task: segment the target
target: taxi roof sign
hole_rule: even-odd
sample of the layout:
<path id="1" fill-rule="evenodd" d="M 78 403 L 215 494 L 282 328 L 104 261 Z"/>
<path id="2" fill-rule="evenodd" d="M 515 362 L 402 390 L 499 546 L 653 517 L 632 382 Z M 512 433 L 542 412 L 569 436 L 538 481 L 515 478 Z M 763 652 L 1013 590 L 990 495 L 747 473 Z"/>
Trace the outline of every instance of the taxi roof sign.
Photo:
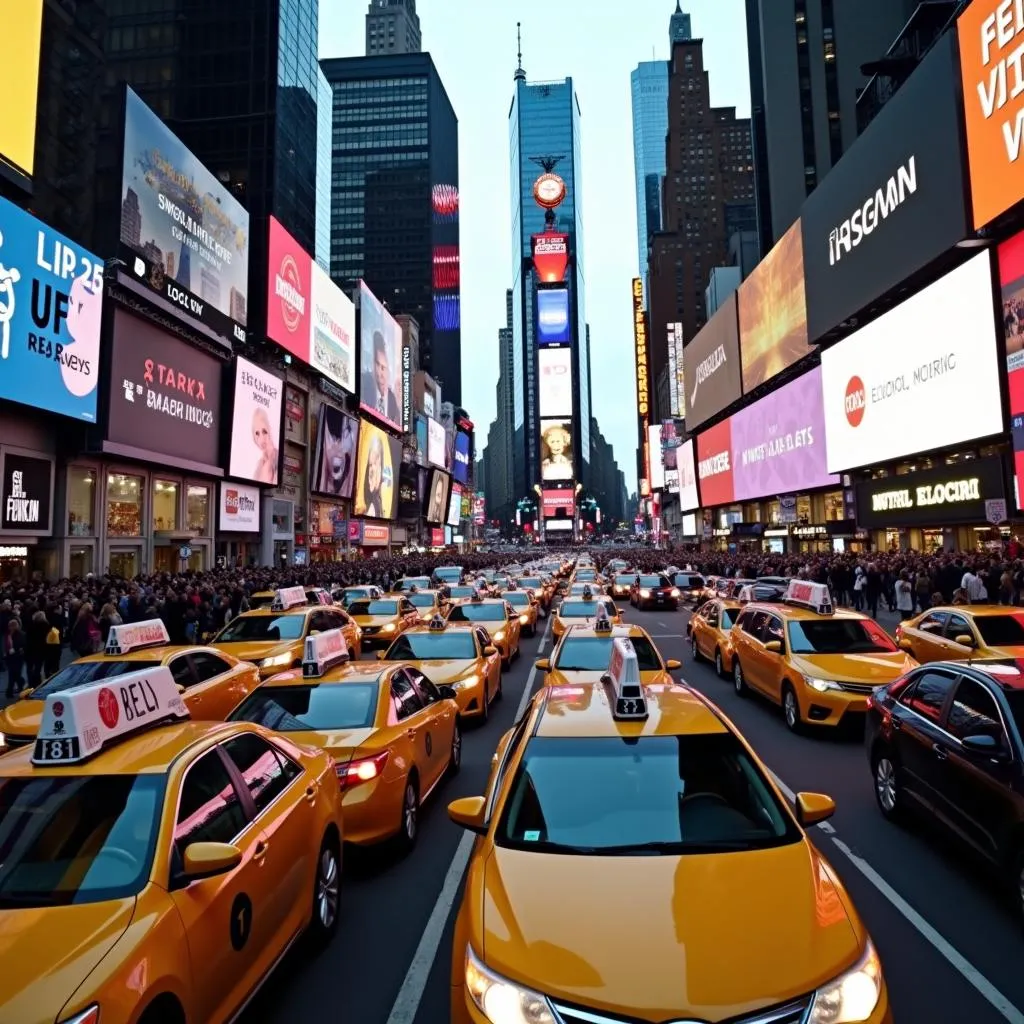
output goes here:
<path id="1" fill-rule="evenodd" d="M 589 585 L 583 586 L 582 595 L 583 600 L 592 600 L 594 597 L 593 589 Z"/>
<path id="2" fill-rule="evenodd" d="M 612 622 L 607 607 L 603 601 L 598 606 L 598 611 L 594 623 L 594 627 L 595 632 L 604 633 L 612 631 Z"/>
<path id="3" fill-rule="evenodd" d="M 86 760 L 114 742 L 157 724 L 191 717 L 168 667 L 160 667 L 108 678 L 101 681 L 48 695 L 32 758 L 34 764 L 72 764 Z"/>
<path id="4" fill-rule="evenodd" d="M 612 691 L 613 718 L 624 720 L 642 720 L 648 717 L 647 704 L 640 678 L 639 663 L 635 648 L 628 638 L 618 637 L 613 640 L 608 672 L 604 678 Z"/>
<path id="5" fill-rule="evenodd" d="M 136 623 L 115 625 L 110 628 L 105 650 L 105 655 L 123 655 L 131 651 L 149 647 L 169 645 L 170 639 L 166 626 L 159 618 Z"/>
<path id="6" fill-rule="evenodd" d="M 321 605 L 331 605 L 334 603 L 334 599 L 331 593 L 324 589 L 317 589 L 315 591 L 317 602 Z"/>
<path id="7" fill-rule="evenodd" d="M 825 584 L 796 579 L 790 581 L 783 599 L 784 603 L 797 607 L 802 607 L 822 615 L 833 615 L 833 606 L 829 589 Z"/>
<path id="8" fill-rule="evenodd" d="M 346 640 L 341 629 L 332 629 L 309 636 L 305 640 L 302 668 L 304 678 L 319 678 L 329 668 L 349 660 L 349 654 Z"/>
<path id="9" fill-rule="evenodd" d="M 276 592 L 271 607 L 275 611 L 282 611 L 308 603 L 305 588 L 300 586 L 296 587 L 279 588 Z"/>
<path id="10" fill-rule="evenodd" d="M 432 631 L 444 631 L 447 624 L 443 616 L 439 614 L 435 614 L 431 619 L 429 623 L 429 629 Z"/>

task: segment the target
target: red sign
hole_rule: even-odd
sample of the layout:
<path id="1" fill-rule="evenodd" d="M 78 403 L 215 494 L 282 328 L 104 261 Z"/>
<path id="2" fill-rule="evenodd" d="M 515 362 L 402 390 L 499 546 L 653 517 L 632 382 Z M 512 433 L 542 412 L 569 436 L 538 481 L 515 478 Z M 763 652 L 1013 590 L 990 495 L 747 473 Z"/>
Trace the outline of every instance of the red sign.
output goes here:
<path id="1" fill-rule="evenodd" d="M 572 517 L 574 509 L 574 491 L 569 488 L 559 489 L 544 490 L 542 495 L 543 515 L 547 518 L 557 516 L 561 510 L 568 517 Z"/>
<path id="2" fill-rule="evenodd" d="M 543 233 L 532 236 L 532 253 L 535 270 L 540 281 L 544 283 L 556 283 L 563 282 L 568 261 L 568 249 L 569 235 L 561 233 Z"/>
<path id="3" fill-rule="evenodd" d="M 310 360 L 311 258 L 274 217 L 270 217 L 267 336 L 307 364 Z"/>
<path id="4" fill-rule="evenodd" d="M 431 528 L 431 547 L 444 547 L 444 528 Z"/>
<path id="5" fill-rule="evenodd" d="M 97 693 L 97 704 L 100 717 L 104 725 L 109 729 L 115 728 L 119 719 L 119 708 L 116 696 L 111 689 L 104 687 Z"/>
<path id="6" fill-rule="evenodd" d="M 732 503 L 734 498 L 733 468 L 731 462 L 731 423 L 728 419 L 700 434 L 697 439 L 698 463 L 697 469 L 700 486 L 701 503 L 705 507 L 712 507 Z"/>
<path id="7" fill-rule="evenodd" d="M 386 525 L 364 523 L 362 530 L 362 544 L 365 546 L 387 546 L 390 542 L 390 527 Z"/>

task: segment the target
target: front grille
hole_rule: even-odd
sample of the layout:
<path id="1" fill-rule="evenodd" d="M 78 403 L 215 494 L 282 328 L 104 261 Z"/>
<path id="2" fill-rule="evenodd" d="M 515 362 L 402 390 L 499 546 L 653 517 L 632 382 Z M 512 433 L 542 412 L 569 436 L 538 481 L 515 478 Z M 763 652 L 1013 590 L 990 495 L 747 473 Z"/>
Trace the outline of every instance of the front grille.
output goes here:
<path id="1" fill-rule="evenodd" d="M 805 1018 L 811 1003 L 811 995 L 794 1001 L 748 1015 L 730 1018 L 720 1024 L 800 1024 Z M 645 1024 L 638 1018 L 611 1016 L 596 1013 L 560 1003 L 552 1003 L 559 1024 Z M 695 1018 L 676 1018 L 662 1024 L 705 1024 Z"/>
<path id="2" fill-rule="evenodd" d="M 876 689 L 875 685 L 868 684 L 846 683 L 839 684 L 844 691 L 857 694 L 870 695 L 874 693 Z"/>

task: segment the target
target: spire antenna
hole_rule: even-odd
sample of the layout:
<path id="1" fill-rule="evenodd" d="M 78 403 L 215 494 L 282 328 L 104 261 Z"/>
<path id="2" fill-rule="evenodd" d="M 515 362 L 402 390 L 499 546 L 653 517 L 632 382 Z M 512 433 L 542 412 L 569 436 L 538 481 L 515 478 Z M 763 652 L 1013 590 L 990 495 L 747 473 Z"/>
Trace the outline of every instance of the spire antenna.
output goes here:
<path id="1" fill-rule="evenodd" d="M 517 54 L 518 62 L 516 71 L 514 77 L 515 81 L 526 81 L 526 74 L 522 65 L 521 23 L 517 21 Z"/>

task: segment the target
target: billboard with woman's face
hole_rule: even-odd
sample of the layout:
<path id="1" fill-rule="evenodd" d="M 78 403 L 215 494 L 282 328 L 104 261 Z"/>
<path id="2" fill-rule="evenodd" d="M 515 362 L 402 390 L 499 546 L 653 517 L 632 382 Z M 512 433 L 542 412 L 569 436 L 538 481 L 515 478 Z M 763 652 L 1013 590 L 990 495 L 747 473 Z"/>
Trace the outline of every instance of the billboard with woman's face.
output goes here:
<path id="1" fill-rule="evenodd" d="M 234 403 L 229 463 L 229 476 L 266 485 L 277 485 L 283 402 L 283 381 L 275 375 L 241 357 L 237 357 L 234 392 Z"/>
<path id="2" fill-rule="evenodd" d="M 327 403 L 322 403 L 318 423 L 316 452 L 310 489 L 315 493 L 340 497 L 346 499 L 352 499 L 356 474 L 359 421 Z"/>
<path id="3" fill-rule="evenodd" d="M 570 419 L 550 419 L 541 421 L 541 473 L 543 481 L 568 481 L 574 479 L 574 471 L 571 423 Z"/>
<path id="4" fill-rule="evenodd" d="M 435 524 L 443 524 L 446 517 L 449 477 L 442 471 L 435 469 L 430 472 L 429 488 L 425 500 L 425 517 L 428 523 Z"/>
<path id="5" fill-rule="evenodd" d="M 396 517 L 398 494 L 397 478 L 401 460 L 401 443 L 364 419 L 359 432 L 357 470 L 354 504 L 356 517 L 391 519 Z"/>

